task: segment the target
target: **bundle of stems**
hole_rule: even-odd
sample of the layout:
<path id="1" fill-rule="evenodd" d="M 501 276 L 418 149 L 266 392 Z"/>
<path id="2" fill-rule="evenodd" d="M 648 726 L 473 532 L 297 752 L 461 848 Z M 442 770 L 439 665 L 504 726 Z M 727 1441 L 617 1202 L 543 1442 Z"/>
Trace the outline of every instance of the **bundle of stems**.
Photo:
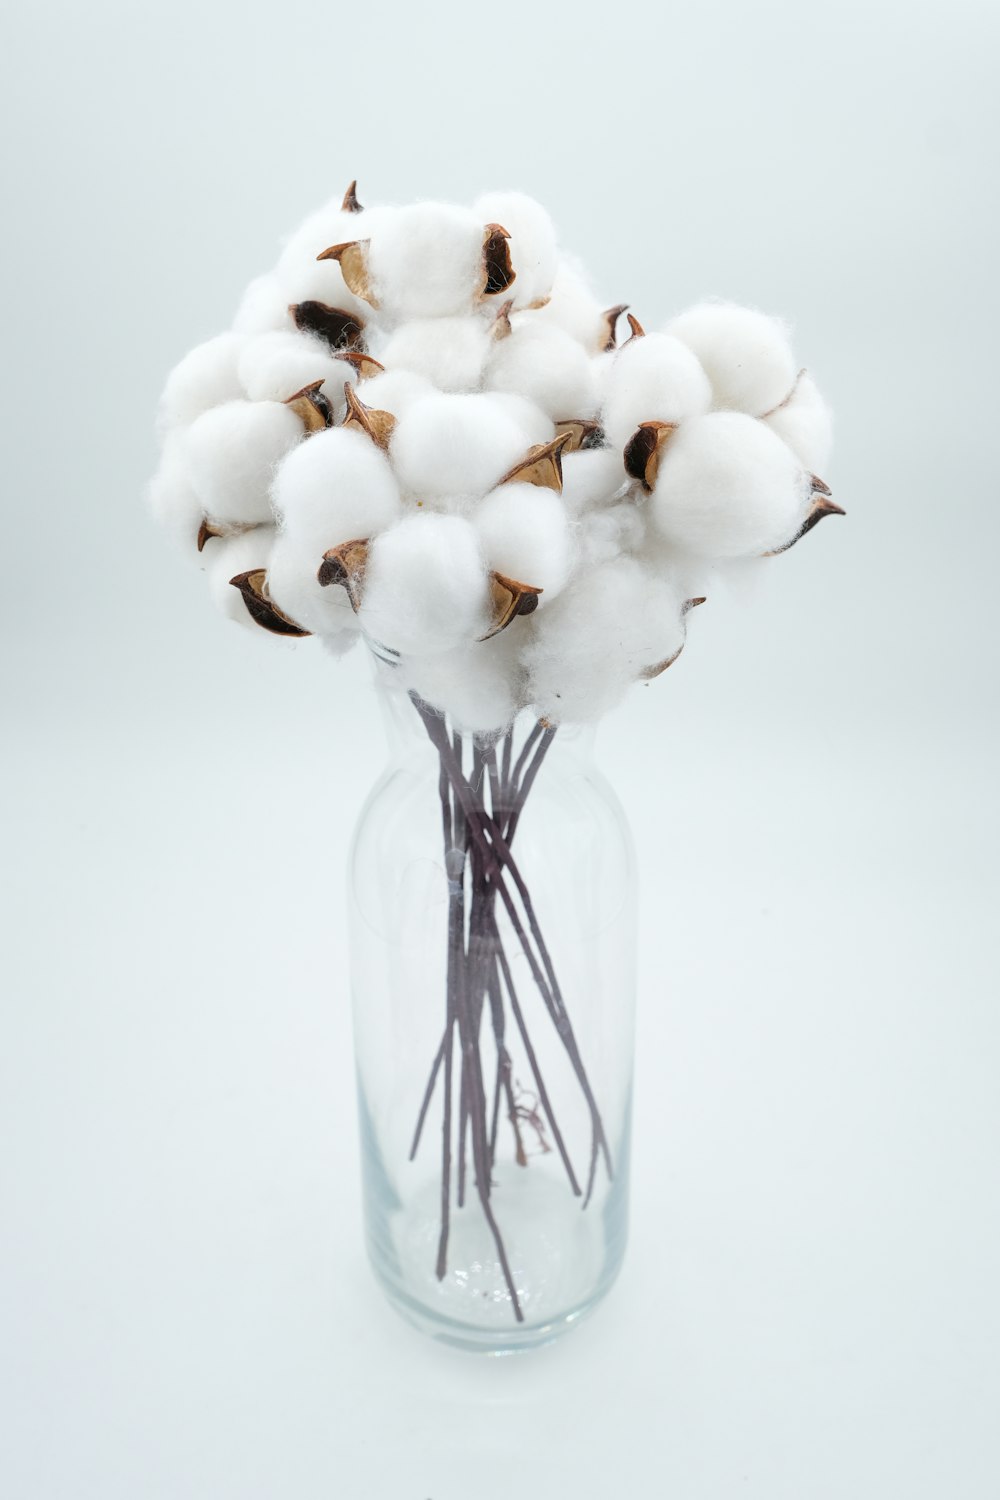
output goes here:
<path id="1" fill-rule="evenodd" d="M 415 1158 L 438 1079 L 442 1076 L 441 1223 L 435 1272 L 440 1280 L 446 1275 L 454 1166 L 456 1203 L 462 1208 L 466 1197 L 467 1157 L 471 1154 L 473 1183 L 488 1224 L 516 1320 L 524 1318 L 503 1238 L 491 1201 L 502 1109 L 513 1131 L 516 1162 L 528 1166 L 522 1126 L 530 1124 L 547 1152 L 546 1129 L 564 1166 L 570 1189 L 586 1209 L 593 1193 L 600 1156 L 610 1178 L 613 1168 L 604 1127 L 529 890 L 511 850 L 517 827 L 556 730 L 540 721 L 531 729 L 515 761 L 513 725 L 501 737 L 469 736 L 450 730 L 445 716 L 411 692 L 410 697 L 438 754 L 445 876 L 448 883 L 447 975 L 444 1031 L 430 1070 L 416 1124 L 410 1156 Z M 498 921 L 498 899 L 590 1111 L 590 1156 L 585 1189 L 581 1188 L 555 1112 L 517 990 Z M 514 1022 L 534 1084 L 535 1105 L 525 1106 L 515 1087 L 507 1019 Z M 459 1070 L 457 1120 L 453 1104 L 455 1063 Z M 489 1011 L 492 1050 L 482 1020 Z M 483 1054 L 495 1051 L 492 1071 Z"/>

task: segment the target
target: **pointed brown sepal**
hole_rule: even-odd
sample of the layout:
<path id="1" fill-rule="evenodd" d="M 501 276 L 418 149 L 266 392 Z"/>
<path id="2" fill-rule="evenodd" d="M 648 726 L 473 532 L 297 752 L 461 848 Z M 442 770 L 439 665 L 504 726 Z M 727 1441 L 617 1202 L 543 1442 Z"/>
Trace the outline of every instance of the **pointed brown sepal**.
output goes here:
<path id="1" fill-rule="evenodd" d="M 653 665 L 642 670 L 639 674 L 639 680 L 647 682 L 654 680 L 674 664 L 681 654 L 686 643 L 686 639 L 671 656 Z M 682 619 L 688 615 L 692 609 L 706 603 L 706 597 L 702 596 L 689 599 L 684 602 L 681 611 Z"/>
<path id="2" fill-rule="evenodd" d="M 704 604 L 707 600 L 707 596 L 701 596 L 687 599 L 682 606 L 682 616 L 686 616 L 693 609 Z"/>
<path id="3" fill-rule="evenodd" d="M 348 541 L 330 549 L 325 553 L 317 574 L 318 583 L 323 587 L 341 585 L 346 589 L 352 609 L 357 612 L 360 607 L 362 591 L 370 546 L 370 539 L 362 538 Z"/>
<path id="4" fill-rule="evenodd" d="M 569 441 L 569 433 L 563 432 L 547 443 L 532 446 L 524 458 L 511 468 L 500 480 L 500 484 L 515 482 L 526 483 L 562 492 L 562 469 L 561 456 Z"/>
<path id="5" fill-rule="evenodd" d="M 627 321 L 631 331 L 630 338 L 624 342 L 629 343 L 634 339 L 645 337 L 645 330 L 639 321 L 630 311 L 627 315 Z"/>
<path id="6" fill-rule="evenodd" d="M 249 614 L 258 625 L 274 634 L 292 637 L 307 637 L 312 633 L 303 629 L 280 610 L 268 596 L 265 569 L 261 568 L 241 573 L 231 578 L 230 583 L 239 590 Z"/>
<path id="7" fill-rule="evenodd" d="M 339 350 L 334 357 L 347 363 L 353 367 L 357 374 L 358 380 L 364 380 L 384 371 L 384 366 L 367 353 L 357 350 Z"/>
<path id="8" fill-rule="evenodd" d="M 480 297 L 494 296 L 507 290 L 517 278 L 510 257 L 509 232 L 499 224 L 491 223 L 486 225 L 484 231 L 482 257 L 482 276 Z"/>
<path id="9" fill-rule="evenodd" d="M 484 642 L 504 630 L 517 616 L 531 614 L 537 607 L 542 589 L 520 582 L 494 571 L 489 576 L 492 612 L 491 628 L 479 639 Z"/>
<path id="10" fill-rule="evenodd" d="M 352 180 L 345 192 L 341 207 L 341 212 L 354 213 L 359 213 L 363 211 L 363 206 L 359 201 L 357 195 L 357 180 Z"/>
<path id="11" fill-rule="evenodd" d="M 506 300 L 497 310 L 495 318 L 489 330 L 491 339 L 498 341 L 509 337 L 512 331 L 510 315 L 513 305 L 513 298 Z"/>
<path id="12" fill-rule="evenodd" d="M 790 549 L 818 524 L 821 520 L 830 515 L 845 515 L 846 511 L 832 500 L 830 488 L 815 476 L 810 476 L 812 481 L 812 502 L 805 520 L 795 535 L 786 543 L 764 554 L 767 557 L 780 555 Z"/>
<path id="13" fill-rule="evenodd" d="M 321 389 L 324 380 L 320 379 L 307 386 L 289 398 L 285 402 L 301 419 L 307 434 L 322 430 L 333 425 L 334 417 L 332 405 Z"/>
<path id="14" fill-rule="evenodd" d="M 586 449 L 604 447 L 604 431 L 598 422 L 586 419 L 576 419 L 570 418 L 556 423 L 556 436 L 565 436 L 567 440 L 562 450 L 564 454 Z"/>
<path id="15" fill-rule="evenodd" d="M 361 348 L 364 325 L 356 314 L 315 300 L 307 300 L 302 302 L 289 305 L 288 311 L 299 330 L 324 339 L 334 352 L 344 349 Z"/>
<path id="16" fill-rule="evenodd" d="M 626 472 L 641 483 L 648 494 L 654 487 L 663 451 L 676 429 L 678 424 L 650 421 L 641 424 L 623 450 L 623 459 Z"/>
<path id="17" fill-rule="evenodd" d="M 339 262 L 345 284 L 351 292 L 374 308 L 379 305 L 371 289 L 368 265 L 368 253 L 370 241 L 366 239 L 357 241 L 346 242 L 329 247 L 317 256 L 317 261 L 334 260 Z"/>
<path id="18" fill-rule="evenodd" d="M 207 519 L 203 519 L 197 534 L 197 551 L 201 554 L 209 540 L 223 535 L 223 530 Z"/>
<path id="19" fill-rule="evenodd" d="M 342 425 L 347 428 L 356 428 L 364 433 L 383 451 L 387 450 L 396 422 L 395 416 L 389 412 L 368 407 L 358 397 L 353 387 L 349 382 L 345 382 L 345 394 L 347 409 Z"/>
<path id="20" fill-rule="evenodd" d="M 609 308 L 602 313 L 601 318 L 604 331 L 601 348 L 603 352 L 612 352 L 617 346 L 617 335 L 616 330 L 619 317 L 627 310 L 628 304 L 620 304 Z"/>

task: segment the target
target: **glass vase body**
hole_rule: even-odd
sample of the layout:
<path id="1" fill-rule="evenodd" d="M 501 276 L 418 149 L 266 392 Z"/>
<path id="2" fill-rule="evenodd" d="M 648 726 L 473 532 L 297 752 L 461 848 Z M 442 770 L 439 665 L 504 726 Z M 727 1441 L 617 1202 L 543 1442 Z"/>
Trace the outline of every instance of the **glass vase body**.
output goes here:
<path id="1" fill-rule="evenodd" d="M 634 1033 L 635 867 L 631 838 L 621 804 L 593 761 L 593 731 L 571 728 L 543 733 L 528 714 L 513 725 L 510 743 L 462 734 L 390 683 L 379 688 L 389 735 L 389 761 L 359 814 L 349 864 L 351 971 L 366 1238 L 372 1268 L 393 1306 L 411 1322 L 440 1341 L 497 1354 L 544 1344 L 579 1321 L 607 1292 L 620 1267 L 626 1240 Z"/>

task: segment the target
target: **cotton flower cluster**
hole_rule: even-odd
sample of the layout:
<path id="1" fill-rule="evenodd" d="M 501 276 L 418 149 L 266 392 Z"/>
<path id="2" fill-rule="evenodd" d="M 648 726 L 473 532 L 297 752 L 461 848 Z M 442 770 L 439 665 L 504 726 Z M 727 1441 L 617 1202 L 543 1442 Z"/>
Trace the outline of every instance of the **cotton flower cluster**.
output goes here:
<path id="1" fill-rule="evenodd" d="M 836 507 L 823 480 L 830 450 L 831 416 L 810 375 L 799 368 L 783 324 L 759 312 L 720 302 L 704 303 L 649 333 L 629 313 L 627 338 L 618 341 L 626 306 L 601 307 L 576 261 L 559 251 L 551 221 L 541 205 L 518 193 L 488 193 L 468 209 L 430 203 L 398 208 L 362 208 L 353 183 L 345 198 L 314 214 L 287 242 L 273 271 L 250 284 L 230 330 L 193 350 L 169 376 L 160 405 L 161 463 L 150 489 L 154 511 L 206 565 L 213 594 L 230 617 L 281 635 L 318 637 L 337 654 L 363 636 L 404 685 L 472 731 L 500 730 L 525 706 L 552 723 L 594 720 L 617 702 L 631 683 L 656 677 L 682 650 L 691 607 L 720 567 L 784 551 Z"/>

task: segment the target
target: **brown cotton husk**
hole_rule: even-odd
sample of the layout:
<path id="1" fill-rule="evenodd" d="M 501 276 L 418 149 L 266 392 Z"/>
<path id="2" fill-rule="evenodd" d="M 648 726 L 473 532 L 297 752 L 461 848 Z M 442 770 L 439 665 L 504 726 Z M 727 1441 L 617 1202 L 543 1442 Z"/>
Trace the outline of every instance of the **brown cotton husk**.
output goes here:
<path id="1" fill-rule="evenodd" d="M 341 207 L 341 212 L 354 213 L 359 213 L 363 211 L 363 206 L 359 201 L 357 195 L 357 180 L 352 180 L 347 189 L 344 195 Z"/>
<path id="2" fill-rule="evenodd" d="M 613 351 L 617 346 L 617 322 L 622 313 L 626 312 L 628 304 L 619 304 L 605 310 L 601 315 L 605 330 L 605 334 L 601 350 L 606 353 Z"/>
<path id="3" fill-rule="evenodd" d="M 497 295 L 507 290 L 517 278 L 511 260 L 509 244 L 509 232 L 501 225 L 492 223 L 486 225 L 484 231 L 482 259 L 482 283 L 480 291 L 481 298 Z"/>
<path id="4" fill-rule="evenodd" d="M 479 640 L 485 641 L 500 633 L 518 616 L 532 613 L 537 607 L 542 589 L 510 578 L 493 570 L 489 577 L 492 618 L 491 628 Z"/>
<path id="5" fill-rule="evenodd" d="M 669 657 L 641 671 L 638 680 L 648 682 L 654 680 L 675 663 L 683 651 L 686 642 L 682 642 L 681 646 Z M 700 596 L 686 600 L 681 609 L 682 618 L 689 614 L 692 609 L 705 603 L 706 597 Z"/>
<path id="6" fill-rule="evenodd" d="M 334 357 L 350 365 L 356 372 L 359 380 L 365 380 L 383 372 L 385 367 L 377 360 L 363 351 L 353 350 L 339 350 Z"/>
<path id="7" fill-rule="evenodd" d="M 364 324 L 356 314 L 315 300 L 306 300 L 299 303 L 289 304 L 288 312 L 299 330 L 325 340 L 334 353 L 346 349 L 361 349 L 363 342 Z"/>
<path id="8" fill-rule="evenodd" d="M 285 614 L 270 600 L 267 590 L 266 570 L 261 568 L 237 574 L 229 582 L 240 591 L 247 610 L 256 624 L 274 634 L 290 637 L 306 637 L 311 634 Z"/>
<path id="9" fill-rule="evenodd" d="M 604 446 L 604 431 L 597 421 L 579 418 L 570 418 L 556 422 L 556 437 L 564 436 L 566 440 L 561 452 L 565 454 L 585 449 L 598 448 Z"/>
<path id="10" fill-rule="evenodd" d="M 510 469 L 501 479 L 500 484 L 515 482 L 530 484 L 562 492 L 562 472 L 561 455 L 569 441 L 570 433 L 562 432 L 549 442 L 532 446 L 525 457 Z"/>
<path id="11" fill-rule="evenodd" d="M 317 574 L 318 581 L 323 587 L 340 585 L 345 588 L 352 608 L 356 614 L 361 604 L 361 597 L 371 541 L 365 538 L 351 540 L 330 549 L 325 553 Z"/>
<path id="12" fill-rule="evenodd" d="M 374 308 L 378 308 L 379 304 L 371 288 L 368 260 L 370 241 L 366 239 L 338 244 L 327 248 L 316 257 L 318 261 L 335 260 L 339 263 L 344 282 L 349 291 Z"/>
<path id="13" fill-rule="evenodd" d="M 768 557 L 780 555 L 790 549 L 818 524 L 822 520 L 830 515 L 845 515 L 846 511 L 831 499 L 831 489 L 817 476 L 811 475 L 812 488 L 811 492 L 812 498 L 810 508 L 802 525 L 793 537 L 787 542 L 762 555 Z"/>
<path id="14" fill-rule="evenodd" d="M 243 534 L 256 529 L 263 523 L 251 522 L 220 522 L 211 520 L 206 517 L 202 521 L 197 532 L 197 550 L 200 554 L 210 540 L 230 537 Z"/>
<path id="15" fill-rule="evenodd" d="M 507 299 L 497 311 L 495 319 L 490 328 L 490 337 L 497 341 L 507 338 L 512 332 L 510 314 L 513 307 L 513 299 Z"/>
<path id="16" fill-rule="evenodd" d="M 627 315 L 627 321 L 631 331 L 630 338 L 624 342 L 629 343 L 632 339 L 645 337 L 645 330 L 639 321 L 630 311 Z"/>
<path id="17" fill-rule="evenodd" d="M 677 427 L 676 423 L 650 421 L 641 424 L 623 450 L 624 469 L 632 478 L 637 479 L 648 493 L 652 490 L 655 484 L 663 451 Z"/>
<path id="18" fill-rule="evenodd" d="M 320 389 L 324 381 L 318 380 L 305 387 L 288 399 L 284 403 L 300 417 L 307 435 L 332 426 L 334 422 L 333 406 Z"/>
<path id="19" fill-rule="evenodd" d="M 395 416 L 389 412 L 368 407 L 359 399 L 350 383 L 345 383 L 345 392 L 347 411 L 342 424 L 345 428 L 355 428 L 363 432 L 383 451 L 387 450 L 396 422 Z"/>

